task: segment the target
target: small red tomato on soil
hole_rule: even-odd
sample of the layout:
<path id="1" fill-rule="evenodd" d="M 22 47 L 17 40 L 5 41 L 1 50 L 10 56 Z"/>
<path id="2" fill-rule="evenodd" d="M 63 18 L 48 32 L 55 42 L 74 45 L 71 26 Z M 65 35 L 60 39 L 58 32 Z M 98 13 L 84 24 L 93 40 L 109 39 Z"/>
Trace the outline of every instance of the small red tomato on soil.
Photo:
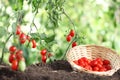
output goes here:
<path id="1" fill-rule="evenodd" d="M 46 61 L 47 57 L 44 55 L 42 55 L 42 62 L 46 63 Z"/>
<path id="2" fill-rule="evenodd" d="M 76 44 L 78 43 L 74 42 L 72 43 L 72 47 L 74 47 L 78 45 Z"/>
<path id="3" fill-rule="evenodd" d="M 18 61 L 16 59 L 12 61 L 12 65 L 11 66 L 12 70 L 17 70 L 18 68 Z"/>
<path id="4" fill-rule="evenodd" d="M 15 54 L 11 53 L 9 57 L 9 62 L 12 63 L 13 59 L 14 61 L 16 57 Z"/>
<path id="5" fill-rule="evenodd" d="M 16 29 L 16 35 L 20 35 L 21 31 L 19 24 Z"/>
<path id="6" fill-rule="evenodd" d="M 32 48 L 36 48 L 36 42 L 33 38 L 32 43 Z"/>
<path id="7" fill-rule="evenodd" d="M 48 50 L 45 49 L 41 50 L 41 55 L 46 55 L 47 51 Z"/>
<path id="8" fill-rule="evenodd" d="M 10 52 L 13 53 L 15 52 L 17 48 L 15 46 L 11 46 L 9 49 Z"/>
<path id="9" fill-rule="evenodd" d="M 27 38 L 25 34 L 23 33 L 21 33 L 19 39 L 21 44 L 24 44 Z"/>
<path id="10" fill-rule="evenodd" d="M 71 30 L 69 34 L 72 36 L 70 37 L 74 37 L 75 33 L 74 30 Z"/>
<path id="11" fill-rule="evenodd" d="M 110 63 L 110 61 L 108 60 L 103 60 L 103 64 L 105 65 L 109 65 Z"/>
<path id="12" fill-rule="evenodd" d="M 67 35 L 66 38 L 67 41 L 70 42 L 72 38 L 71 35 Z"/>

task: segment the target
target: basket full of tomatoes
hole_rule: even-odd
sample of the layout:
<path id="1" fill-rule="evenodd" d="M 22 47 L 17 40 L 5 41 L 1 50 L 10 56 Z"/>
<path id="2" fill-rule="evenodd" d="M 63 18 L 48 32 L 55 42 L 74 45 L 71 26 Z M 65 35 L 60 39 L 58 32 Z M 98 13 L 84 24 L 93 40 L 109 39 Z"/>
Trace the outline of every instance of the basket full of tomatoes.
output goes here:
<path id="1" fill-rule="evenodd" d="M 92 45 L 80 45 L 75 47 L 74 47 L 69 50 L 66 54 L 67 61 L 69 62 L 74 70 L 77 71 L 81 72 L 81 71 L 97 75 L 102 76 L 112 76 L 119 68 L 120 70 L 120 55 L 118 54 L 114 51 L 108 48 L 102 46 Z"/>

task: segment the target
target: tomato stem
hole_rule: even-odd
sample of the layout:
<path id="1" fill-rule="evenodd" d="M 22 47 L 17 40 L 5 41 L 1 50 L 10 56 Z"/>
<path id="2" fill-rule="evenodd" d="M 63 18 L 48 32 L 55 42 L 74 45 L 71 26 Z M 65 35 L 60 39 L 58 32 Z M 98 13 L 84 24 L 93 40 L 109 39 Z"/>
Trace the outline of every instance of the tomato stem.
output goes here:
<path id="1" fill-rule="evenodd" d="M 60 59 L 64 60 L 65 58 L 65 56 L 71 45 L 76 38 L 77 37 L 74 37 L 68 46 L 64 54 L 63 53 L 63 57 Z"/>
<path id="2" fill-rule="evenodd" d="M 0 65 L 2 63 L 4 55 L 4 52 L 6 44 L 10 38 L 13 34 L 10 34 L 6 40 L 2 50 L 2 56 L 0 61 Z"/>
<path id="3" fill-rule="evenodd" d="M 68 19 L 70 21 L 74 28 L 76 34 L 76 27 L 72 20 L 71 19 L 64 10 L 63 8 L 63 13 Z M 76 35 L 75 34 L 75 36 L 76 36 Z"/>

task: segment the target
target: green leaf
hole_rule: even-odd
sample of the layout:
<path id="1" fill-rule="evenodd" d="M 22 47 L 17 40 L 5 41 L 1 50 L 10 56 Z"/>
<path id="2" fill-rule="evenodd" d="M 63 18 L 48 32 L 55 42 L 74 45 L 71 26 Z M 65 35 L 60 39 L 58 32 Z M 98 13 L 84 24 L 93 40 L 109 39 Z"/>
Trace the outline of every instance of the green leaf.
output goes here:
<path id="1" fill-rule="evenodd" d="M 6 35 L 7 33 L 4 27 L 0 28 L 0 37 L 1 39 L 4 35 L 5 37 L 5 33 Z"/>

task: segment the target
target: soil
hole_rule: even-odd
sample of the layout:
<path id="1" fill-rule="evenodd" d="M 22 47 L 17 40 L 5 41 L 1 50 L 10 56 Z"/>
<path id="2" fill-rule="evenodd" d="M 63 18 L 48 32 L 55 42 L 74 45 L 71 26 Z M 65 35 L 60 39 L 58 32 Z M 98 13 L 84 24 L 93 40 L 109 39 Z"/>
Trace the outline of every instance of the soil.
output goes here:
<path id="1" fill-rule="evenodd" d="M 82 72 L 77 72 L 73 71 L 71 67 L 67 61 L 61 60 L 59 60 L 52 63 L 48 64 L 39 63 L 39 64 L 32 65 L 28 67 L 27 68 L 25 71 L 25 72 L 16 71 L 12 71 L 10 67 L 6 65 L 2 67 L 0 67 L 0 80 L 120 80 L 120 70 L 117 71 L 114 75 L 109 77 L 110 76 L 99 76 L 95 75 Z"/>

